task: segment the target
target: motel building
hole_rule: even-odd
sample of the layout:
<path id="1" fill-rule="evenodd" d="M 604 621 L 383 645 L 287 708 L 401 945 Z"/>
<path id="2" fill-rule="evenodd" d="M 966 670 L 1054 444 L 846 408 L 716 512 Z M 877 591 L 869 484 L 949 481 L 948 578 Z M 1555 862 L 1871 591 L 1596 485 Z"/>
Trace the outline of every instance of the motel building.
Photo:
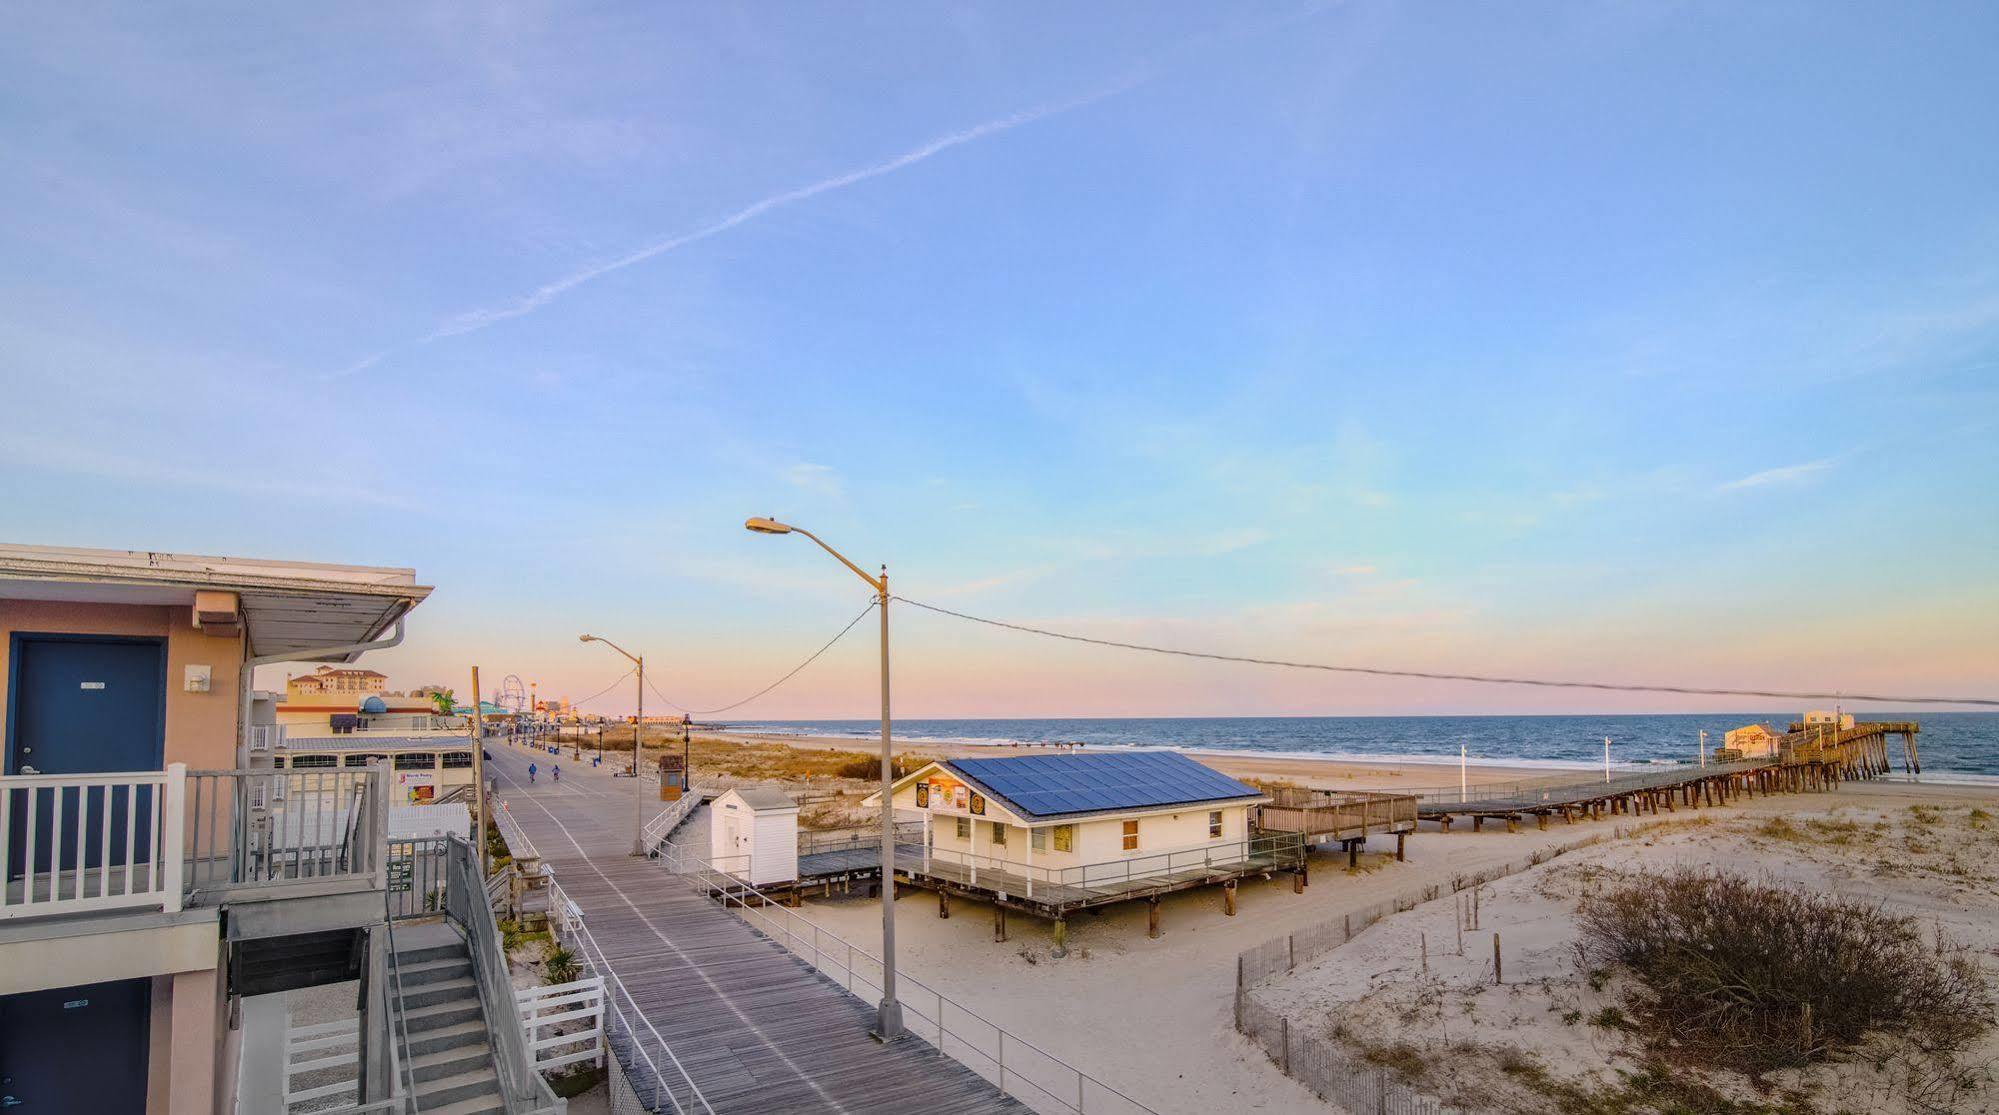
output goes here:
<path id="1" fill-rule="evenodd" d="M 381 962 L 389 805 L 382 767 L 315 771 L 316 784 L 252 759 L 253 667 L 287 660 L 349 664 L 371 649 L 400 642 L 405 616 L 429 594 L 411 570 L 139 552 L 0 545 L 0 708 L 5 760 L 0 780 L 0 1108 L 99 1115 L 201 1115 L 285 1109 L 238 1096 L 239 1080 L 283 1070 L 285 1025 L 260 1025 L 256 1005 L 290 989 L 356 979 Z M 380 1043 L 388 1012 L 377 994 L 362 1005 L 376 1053 L 364 1056 L 360 1091 L 388 1089 Z"/>
<path id="2" fill-rule="evenodd" d="M 897 816 L 920 821 L 920 837 L 909 827 L 896 856 L 896 871 L 906 883 L 939 892 L 941 915 L 953 893 L 994 904 L 1000 933 L 1007 908 L 1054 920 L 1058 951 L 1064 948 L 1067 915 L 1085 908 L 1136 899 L 1153 903 L 1153 929 L 1157 932 L 1158 900 L 1165 893 L 1202 886 L 1221 886 L 1229 914 L 1234 912 L 1234 887 L 1241 877 L 1304 869 L 1307 846 L 1296 832 L 1260 832 L 1252 824 L 1255 807 L 1271 800 L 1260 791 L 1175 752 L 1102 752 L 933 761 L 895 782 L 892 791 Z M 801 861 L 801 876 L 812 867 Z"/>

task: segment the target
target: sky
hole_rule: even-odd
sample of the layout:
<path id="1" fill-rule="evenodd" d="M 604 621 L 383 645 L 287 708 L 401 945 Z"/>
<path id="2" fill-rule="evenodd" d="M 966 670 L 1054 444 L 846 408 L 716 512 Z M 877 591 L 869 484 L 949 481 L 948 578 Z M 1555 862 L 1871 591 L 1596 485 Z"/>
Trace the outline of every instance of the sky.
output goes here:
<path id="1" fill-rule="evenodd" d="M 1999 683 L 1999 9 L 1991 5 L 1427 4 L 481 5 L 75 5 L 15 9 L 0 54 L 0 540 L 413 567 L 437 591 L 412 617 L 407 645 L 368 660 L 402 686 L 514 675 L 605 713 L 630 713 L 635 687 L 591 631 L 644 654 L 660 695 L 696 710 L 734 703 L 788 671 L 862 610 L 868 588 L 805 540 L 745 533 L 749 514 L 804 524 L 918 601 L 1100 637 L 1309 661 L 1677 684 L 1995 696 Z M 897 712 L 915 717 L 1583 712 L 1790 708 L 1791 702 L 1605 695 L 1356 678 L 1169 659 L 1047 641 L 896 606 L 892 632 Z M 719 718 L 868 717 L 878 710 L 872 617 L 786 686 Z"/>

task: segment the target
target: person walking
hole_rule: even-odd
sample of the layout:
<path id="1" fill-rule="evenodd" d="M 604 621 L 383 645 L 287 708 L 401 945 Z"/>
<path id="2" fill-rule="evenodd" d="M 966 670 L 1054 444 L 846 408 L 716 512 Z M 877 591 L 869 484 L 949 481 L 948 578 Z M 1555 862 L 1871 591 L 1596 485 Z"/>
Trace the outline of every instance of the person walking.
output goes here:
<path id="1" fill-rule="evenodd" d="M 537 765 L 531 762 L 528 769 L 531 784 L 536 781 Z"/>

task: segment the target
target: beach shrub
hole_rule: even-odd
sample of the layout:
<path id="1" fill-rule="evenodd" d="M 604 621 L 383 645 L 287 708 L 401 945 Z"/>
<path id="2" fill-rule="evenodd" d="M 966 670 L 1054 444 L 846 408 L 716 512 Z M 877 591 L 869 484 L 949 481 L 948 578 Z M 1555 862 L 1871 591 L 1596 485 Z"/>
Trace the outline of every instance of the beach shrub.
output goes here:
<path id="1" fill-rule="evenodd" d="M 832 772 L 835 776 L 843 778 L 870 781 L 878 781 L 880 777 L 880 757 L 856 753 L 852 758 L 842 761 Z M 891 766 L 895 778 L 900 779 L 908 772 L 906 760 L 899 756 L 892 759 Z"/>
<path id="2" fill-rule="evenodd" d="M 1803 1066 L 1837 1055 L 1874 1033 L 1892 1034 L 1926 1055 L 1948 1058 L 1991 1025 L 1993 1008 L 1979 970 L 1963 949 L 1940 936 L 1927 940 L 1918 922 L 1864 902 L 1756 882 L 1723 872 L 1683 869 L 1665 874 L 1640 873 L 1580 911 L 1579 959 L 1585 971 L 1611 963 L 1627 969 L 1647 991 L 1630 1005 L 1639 1028 L 1657 1053 L 1757 1075 L 1774 1069 Z"/>
<path id="3" fill-rule="evenodd" d="M 580 977 L 580 966 L 574 954 L 565 948 L 557 947 L 547 955 L 544 962 L 544 968 L 549 985 L 570 983 Z"/>

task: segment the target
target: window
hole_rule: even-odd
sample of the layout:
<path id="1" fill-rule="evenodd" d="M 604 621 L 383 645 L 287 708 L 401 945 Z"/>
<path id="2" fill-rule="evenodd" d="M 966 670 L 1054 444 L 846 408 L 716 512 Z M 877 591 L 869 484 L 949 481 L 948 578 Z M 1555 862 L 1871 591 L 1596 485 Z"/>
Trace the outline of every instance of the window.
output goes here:
<path id="1" fill-rule="evenodd" d="M 1034 852 L 1047 852 L 1047 829 L 1030 829 L 1030 849 Z"/>
<path id="2" fill-rule="evenodd" d="M 310 754 L 291 756 L 290 765 L 292 769 L 323 768 L 334 767 L 338 765 L 338 757 L 331 755 L 325 755 Z"/>
<path id="3" fill-rule="evenodd" d="M 957 817 L 955 821 L 956 837 L 960 840 L 967 840 L 971 837 L 970 819 L 966 817 Z"/>
<path id="4" fill-rule="evenodd" d="M 467 769 L 473 767 L 473 755 L 468 751 L 462 752 L 444 752 L 442 766 L 447 769 Z"/>
<path id="5" fill-rule="evenodd" d="M 1139 822 L 1135 819 L 1122 822 L 1122 850 L 1137 850 L 1139 846 L 1139 838 L 1138 834 Z"/>
<path id="6" fill-rule="evenodd" d="M 1007 826 L 998 822 L 991 822 L 991 840 L 993 845 L 997 847 L 1004 847 L 1007 843 Z"/>
<path id="7" fill-rule="evenodd" d="M 436 767 L 436 757 L 434 753 L 412 753 L 398 753 L 394 760 L 394 768 L 398 770 L 430 770 Z"/>
<path id="8" fill-rule="evenodd" d="M 344 756 L 343 766 L 351 768 L 359 768 L 368 766 L 371 762 L 378 758 L 385 758 L 385 756 L 378 756 L 358 753 Z"/>
<path id="9" fill-rule="evenodd" d="M 1219 811 L 1210 811 L 1208 815 L 1208 834 L 1210 839 L 1220 839 L 1223 834 L 1223 813 Z"/>
<path id="10" fill-rule="evenodd" d="M 1054 850 L 1058 852 L 1073 852 L 1074 836 L 1074 826 L 1066 824 L 1054 826 L 1053 833 L 1053 840 Z"/>

